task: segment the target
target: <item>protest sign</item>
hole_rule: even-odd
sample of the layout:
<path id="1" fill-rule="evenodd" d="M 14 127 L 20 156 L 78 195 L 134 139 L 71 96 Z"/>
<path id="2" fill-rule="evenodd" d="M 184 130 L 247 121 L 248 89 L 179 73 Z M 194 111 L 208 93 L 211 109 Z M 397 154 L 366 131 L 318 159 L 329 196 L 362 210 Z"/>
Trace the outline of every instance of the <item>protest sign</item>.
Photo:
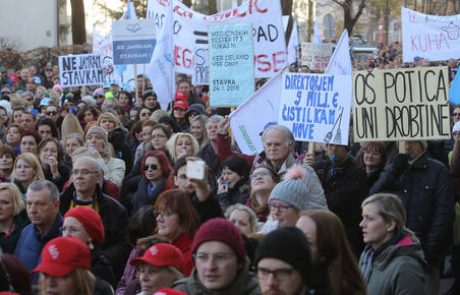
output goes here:
<path id="1" fill-rule="evenodd" d="M 103 35 L 94 30 L 93 35 L 93 49 L 92 53 L 101 56 L 102 60 L 104 74 L 106 75 L 106 85 L 104 86 L 109 86 L 109 84 L 115 83 L 119 85 L 124 89 L 127 89 L 127 85 L 123 85 L 123 76 L 119 72 L 117 68 L 118 66 L 113 64 L 113 45 L 111 32 L 105 35 Z"/>
<path id="2" fill-rule="evenodd" d="M 278 123 L 287 127 L 291 130 L 296 140 L 347 145 L 348 141 L 349 120 L 351 108 L 351 76 L 347 75 L 328 75 L 296 73 L 284 73 L 283 76 L 281 90 L 281 99 L 278 118 Z"/>
<path id="3" fill-rule="evenodd" d="M 106 75 L 104 71 L 102 59 L 100 55 L 88 54 L 84 54 L 82 55 L 77 55 L 59 56 L 59 74 L 60 82 L 62 87 L 71 87 L 91 85 L 103 85 L 106 81 Z"/>
<path id="4" fill-rule="evenodd" d="M 153 19 L 146 19 L 142 20 L 136 19 L 123 19 L 119 20 L 113 21 L 112 26 L 113 52 L 114 64 L 118 65 L 139 64 L 145 64 L 150 63 L 156 42 L 155 33 L 155 24 Z"/>
<path id="5" fill-rule="evenodd" d="M 387 70 L 360 71 L 353 74 L 354 116 L 353 121 L 355 141 L 386 141 L 409 140 L 425 140 L 446 139 L 450 138 L 449 84 L 447 67 L 422 67 L 420 68 L 406 68 Z"/>
<path id="6" fill-rule="evenodd" d="M 254 76 L 252 36 L 252 27 L 248 24 L 242 24 L 238 25 L 234 25 L 212 26 L 209 30 L 209 44 L 210 68 L 210 101 L 212 106 L 230 107 L 239 105 L 247 99 L 254 91 Z"/>
<path id="7" fill-rule="evenodd" d="M 402 38 L 403 62 L 413 62 L 415 57 L 420 57 L 432 61 L 436 61 L 447 60 L 452 58 L 456 59 L 460 58 L 460 14 L 447 16 L 429 15 L 423 14 L 403 7 L 401 8 L 402 30 Z"/>
<path id="8" fill-rule="evenodd" d="M 208 27 L 215 25 L 226 25 L 246 23 L 253 24 L 252 35 L 253 36 L 255 73 L 255 78 L 272 77 L 276 73 L 282 70 L 286 65 L 286 48 L 281 11 L 280 1 L 264 0 L 250 0 L 246 1 L 240 6 L 209 16 L 204 15 L 196 12 L 187 7 L 178 0 L 173 0 L 174 34 L 174 61 L 177 72 L 193 75 L 194 69 L 194 58 L 195 54 L 194 50 L 198 44 L 205 46 L 208 44 Z"/>
<path id="9" fill-rule="evenodd" d="M 281 82 L 282 72 L 280 72 L 269 80 L 249 98 L 234 111 L 230 115 L 230 123 L 233 135 L 241 151 L 246 154 L 253 155 L 262 152 L 264 149 L 260 134 L 264 131 L 265 127 L 277 123 L 281 91 Z"/>
<path id="10" fill-rule="evenodd" d="M 209 50 L 207 45 L 205 46 L 198 44 L 194 50 L 195 54 L 194 63 L 194 71 L 192 77 L 192 85 L 209 85 Z"/>
<path id="11" fill-rule="evenodd" d="M 324 71 L 328 64 L 334 48 L 335 44 L 329 43 L 321 43 L 321 44 L 305 42 L 301 44 L 301 64 L 308 66 L 311 70 L 320 71 Z"/>

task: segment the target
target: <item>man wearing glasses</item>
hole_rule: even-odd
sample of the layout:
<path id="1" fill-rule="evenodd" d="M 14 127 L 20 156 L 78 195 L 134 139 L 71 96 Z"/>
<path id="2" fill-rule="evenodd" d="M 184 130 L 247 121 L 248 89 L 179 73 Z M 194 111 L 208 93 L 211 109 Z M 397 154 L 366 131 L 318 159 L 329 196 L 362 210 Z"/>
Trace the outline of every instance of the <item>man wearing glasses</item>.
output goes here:
<path id="1" fill-rule="evenodd" d="M 61 196 L 60 212 L 63 216 L 69 210 L 76 207 L 83 206 L 89 207 L 97 211 L 100 215 L 104 225 L 105 230 L 105 238 L 104 242 L 101 246 L 101 252 L 111 264 L 117 279 L 120 277 L 129 253 L 129 246 L 127 238 L 127 233 L 128 213 L 124 206 L 114 199 L 102 192 L 99 185 L 99 181 L 103 176 L 103 171 L 101 166 L 97 160 L 88 156 L 82 156 L 75 159 L 73 166 L 71 179 L 72 183 L 66 191 Z"/>
<path id="2" fill-rule="evenodd" d="M 260 288 L 263 295 L 273 294 L 300 295 L 309 294 L 307 283 L 310 280 L 312 271 L 312 259 L 310 247 L 310 243 L 300 230 L 290 226 L 278 229 L 270 233 L 262 239 L 257 249 L 255 261 Z"/>

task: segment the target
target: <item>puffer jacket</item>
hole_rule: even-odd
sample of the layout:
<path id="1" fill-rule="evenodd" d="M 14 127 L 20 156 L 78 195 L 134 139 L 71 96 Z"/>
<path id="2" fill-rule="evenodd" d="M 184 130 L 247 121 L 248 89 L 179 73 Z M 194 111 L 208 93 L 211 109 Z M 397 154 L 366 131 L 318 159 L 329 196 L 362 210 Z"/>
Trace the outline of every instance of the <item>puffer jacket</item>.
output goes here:
<path id="1" fill-rule="evenodd" d="M 359 266 L 363 274 L 364 280 L 367 286 L 367 294 L 380 295 L 414 294 L 421 295 L 425 294 L 425 278 L 427 267 L 420 245 L 408 235 L 404 235 L 403 237 L 394 243 L 390 243 L 382 247 L 385 249 L 378 249 L 375 251 L 369 246 L 367 246 L 360 258 Z"/>
<path id="2" fill-rule="evenodd" d="M 407 219 L 406 226 L 415 233 L 420 240 L 426 259 L 430 265 L 436 266 L 440 263 L 448 245 L 449 238 L 452 231 L 452 225 L 454 218 L 454 201 L 455 197 L 453 181 L 449 171 L 441 162 L 428 157 L 427 153 L 424 153 L 403 171 L 402 174 L 396 170 L 393 164 L 389 165 L 381 174 L 379 179 L 370 190 L 370 194 L 381 192 L 390 192 L 396 194 L 403 200 L 407 213 Z"/>
<path id="3" fill-rule="evenodd" d="M 249 181 L 247 177 L 244 177 L 236 183 L 234 187 L 230 189 L 226 192 L 218 193 L 217 196 L 220 205 L 224 211 L 230 206 L 238 203 L 245 204 L 249 197 L 250 193 L 250 186 L 248 182 Z"/>
<path id="4" fill-rule="evenodd" d="M 192 273 L 189 277 L 181 279 L 173 284 L 171 288 L 184 292 L 189 295 L 236 295 L 234 294 L 243 295 L 257 295 L 261 294 L 259 287 L 258 281 L 254 275 L 248 271 L 250 263 L 246 262 L 242 269 L 238 272 L 235 280 L 228 288 L 217 291 L 207 290 L 200 281 L 196 269 Z"/>

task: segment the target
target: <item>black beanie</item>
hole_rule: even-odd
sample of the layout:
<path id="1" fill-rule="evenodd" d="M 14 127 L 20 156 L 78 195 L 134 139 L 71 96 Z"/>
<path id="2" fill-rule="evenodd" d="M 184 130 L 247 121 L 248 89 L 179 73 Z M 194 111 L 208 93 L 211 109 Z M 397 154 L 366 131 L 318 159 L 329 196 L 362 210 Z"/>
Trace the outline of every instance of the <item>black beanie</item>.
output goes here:
<path id="1" fill-rule="evenodd" d="M 277 229 L 271 232 L 261 240 L 256 251 L 255 263 L 256 267 L 261 259 L 266 258 L 271 258 L 278 259 L 290 265 L 301 274 L 305 285 L 308 285 L 312 266 L 312 261 L 310 243 L 302 231 L 297 228 L 292 226 L 288 226 Z"/>
<path id="2" fill-rule="evenodd" d="M 222 167 L 226 167 L 232 171 L 236 172 L 239 176 L 243 176 L 244 177 L 249 175 L 249 166 L 246 160 L 241 157 L 237 156 L 230 156 L 223 162 Z"/>

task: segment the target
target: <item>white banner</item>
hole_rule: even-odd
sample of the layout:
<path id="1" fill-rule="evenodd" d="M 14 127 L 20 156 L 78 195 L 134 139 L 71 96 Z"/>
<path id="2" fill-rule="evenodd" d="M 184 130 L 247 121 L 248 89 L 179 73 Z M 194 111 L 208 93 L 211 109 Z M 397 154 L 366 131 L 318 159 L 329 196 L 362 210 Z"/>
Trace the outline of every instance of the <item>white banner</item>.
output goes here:
<path id="1" fill-rule="evenodd" d="M 401 9 L 402 31 L 403 62 L 413 62 L 415 58 L 423 58 L 432 61 L 439 61 L 451 59 L 456 59 L 460 58 L 460 14 L 448 16 L 427 15 L 402 7 Z"/>
<path id="2" fill-rule="evenodd" d="M 212 25 L 226 25 L 247 23 L 253 25 L 253 32 L 255 71 L 255 78 L 267 77 L 271 77 L 285 67 L 287 62 L 286 49 L 280 3 L 279 1 L 267 0 L 253 0 L 245 1 L 241 6 L 215 14 L 216 15 L 208 16 L 193 11 L 177 0 L 173 0 L 174 30 L 174 61 L 177 72 L 193 75 L 194 69 L 194 49 L 199 45 L 204 45 L 208 44 L 208 27 Z"/>
<path id="3" fill-rule="evenodd" d="M 157 41 L 153 54 L 151 63 L 147 65 L 147 71 L 154 90 L 157 95 L 160 104 L 163 110 L 166 110 L 168 103 L 172 100 L 175 89 L 173 55 L 172 56 L 173 48 L 173 21 L 171 1 L 157 0 L 150 0 L 148 3 L 148 9 L 147 14 L 148 18 L 154 18 Z"/>
<path id="4" fill-rule="evenodd" d="M 342 34 L 330 60 L 325 71 L 326 74 L 333 75 L 352 75 L 352 65 L 350 53 L 348 31 L 345 29 Z"/>
<path id="5" fill-rule="evenodd" d="M 95 85 L 104 85 L 106 81 L 106 76 L 103 69 L 102 58 L 100 55 L 90 54 L 83 54 L 81 55 L 75 55 L 59 56 L 59 74 L 60 82 L 62 87 L 71 87 Z"/>
<path id="6" fill-rule="evenodd" d="M 234 111 L 230 115 L 231 120 L 230 122 L 233 135 L 240 149 L 243 153 L 253 155 L 262 152 L 264 149 L 261 139 L 261 134 L 267 125 L 272 124 L 276 124 L 279 110 L 281 90 L 281 82 L 282 72 L 278 72 L 275 76 L 268 81 L 255 93 Z"/>
<path id="7" fill-rule="evenodd" d="M 296 73 L 286 73 L 283 74 L 281 93 L 281 99 L 279 110 L 278 123 L 287 127 L 291 130 L 296 140 L 303 141 L 348 145 L 349 126 L 352 94 L 352 83 L 350 75 L 328 75 Z"/>

